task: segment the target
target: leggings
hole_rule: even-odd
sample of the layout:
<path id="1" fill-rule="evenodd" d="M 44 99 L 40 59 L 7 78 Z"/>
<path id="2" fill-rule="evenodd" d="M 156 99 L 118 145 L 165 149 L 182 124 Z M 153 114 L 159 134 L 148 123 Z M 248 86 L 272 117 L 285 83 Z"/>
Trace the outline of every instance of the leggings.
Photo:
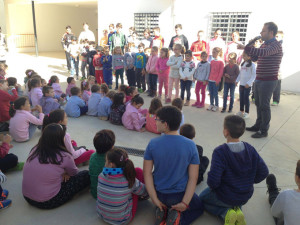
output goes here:
<path id="1" fill-rule="evenodd" d="M 85 152 L 77 158 L 74 160 L 76 165 L 78 165 L 84 162 L 89 161 L 91 156 L 95 151 L 93 150 L 88 150 Z"/>

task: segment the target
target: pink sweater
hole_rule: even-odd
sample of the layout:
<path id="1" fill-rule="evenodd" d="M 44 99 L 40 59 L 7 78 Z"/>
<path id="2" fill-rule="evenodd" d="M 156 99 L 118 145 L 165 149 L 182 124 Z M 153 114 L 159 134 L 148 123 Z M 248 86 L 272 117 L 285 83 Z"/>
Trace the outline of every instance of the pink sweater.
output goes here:
<path id="1" fill-rule="evenodd" d="M 23 110 L 16 110 L 16 114 L 10 120 L 9 130 L 12 137 L 13 137 L 15 141 L 19 142 L 23 142 L 28 140 L 29 138 L 29 124 L 31 123 L 37 125 L 41 125 L 43 124 L 44 114 L 42 113 L 39 114 L 39 118 L 37 118 L 31 114 L 31 112 Z"/>
<path id="2" fill-rule="evenodd" d="M 76 84 L 68 84 L 68 85 L 66 89 L 66 95 L 70 97 L 71 96 L 71 92 L 70 92 L 72 87 L 76 87 Z"/>
<path id="3" fill-rule="evenodd" d="M 122 117 L 122 122 L 125 128 L 132 130 L 140 131 L 144 124 L 145 124 L 146 120 L 145 116 L 141 113 L 146 110 L 140 110 L 136 109 L 131 103 L 126 106 L 126 110 Z"/>
<path id="4" fill-rule="evenodd" d="M 158 74 L 156 67 L 156 63 L 158 59 L 158 56 L 157 55 L 153 56 L 151 55 L 148 60 L 146 67 L 146 71 L 150 74 Z"/>
<path id="5" fill-rule="evenodd" d="M 157 128 L 155 119 L 156 115 L 154 114 L 149 114 L 149 111 L 146 116 L 146 127 L 147 131 L 158 134 L 159 134 L 161 133 L 157 131 Z"/>
<path id="6" fill-rule="evenodd" d="M 82 96 L 82 98 L 85 102 L 87 106 L 89 99 L 91 95 L 91 91 L 84 90 Z"/>
<path id="7" fill-rule="evenodd" d="M 30 95 L 31 99 L 32 105 L 34 108 L 36 105 L 40 105 L 40 101 L 43 96 L 43 94 L 41 88 L 42 87 L 36 87 L 32 89 L 31 92 L 31 97 Z"/>
<path id="8" fill-rule="evenodd" d="M 81 148 L 77 150 L 75 150 L 71 142 L 71 138 L 69 134 L 67 133 L 66 132 L 64 142 L 67 150 L 71 153 L 74 159 L 76 159 L 81 156 L 84 152 L 85 152 L 87 151 L 83 148 Z"/>
<path id="9" fill-rule="evenodd" d="M 166 58 L 158 58 L 156 65 L 156 69 L 158 74 L 158 76 L 168 77 L 169 75 L 170 68 L 171 67 L 167 66 L 167 61 L 170 59 Z M 160 74 L 160 70 L 162 71 Z"/>
<path id="10" fill-rule="evenodd" d="M 210 70 L 209 81 L 213 81 L 217 83 L 219 83 L 220 82 L 223 75 L 224 65 L 223 61 L 221 60 L 215 60 L 215 59 L 211 61 L 210 66 L 211 69 Z"/>
<path id="11" fill-rule="evenodd" d="M 53 83 L 52 86 L 55 93 L 55 95 L 60 97 L 63 93 L 61 89 L 61 87 L 59 83 Z"/>

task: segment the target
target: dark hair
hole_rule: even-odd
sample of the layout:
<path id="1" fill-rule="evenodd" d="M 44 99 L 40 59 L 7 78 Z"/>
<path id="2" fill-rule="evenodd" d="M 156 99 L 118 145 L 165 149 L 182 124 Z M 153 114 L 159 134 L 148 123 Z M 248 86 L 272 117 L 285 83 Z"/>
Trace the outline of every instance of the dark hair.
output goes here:
<path id="1" fill-rule="evenodd" d="M 298 160 L 297 163 L 296 171 L 296 175 L 300 178 L 300 160 Z"/>
<path id="2" fill-rule="evenodd" d="M 86 25 L 90 25 L 86 22 L 83 22 L 83 26 Z"/>
<path id="3" fill-rule="evenodd" d="M 115 91 L 111 90 L 106 94 L 106 98 L 107 97 L 111 99 L 113 99 L 113 98 L 116 93 Z"/>
<path id="4" fill-rule="evenodd" d="M 25 72 L 25 74 L 29 79 L 33 74 L 37 74 L 34 70 L 30 69 L 27 69 Z"/>
<path id="5" fill-rule="evenodd" d="M 168 125 L 170 131 L 174 131 L 178 130 L 182 119 L 182 114 L 180 110 L 177 107 L 173 106 L 164 106 L 157 111 L 156 116 L 157 117 L 163 122 L 166 122 Z"/>
<path id="6" fill-rule="evenodd" d="M 123 174 L 128 182 L 128 187 L 131 188 L 132 188 L 135 182 L 136 174 L 135 168 L 133 162 L 130 160 L 126 151 L 120 148 L 113 148 L 113 149 L 107 152 L 106 157 L 109 162 L 114 163 L 117 168 L 123 168 Z"/>
<path id="7" fill-rule="evenodd" d="M 187 138 L 192 139 L 194 138 L 196 134 L 195 129 L 195 127 L 193 125 L 189 124 L 183 124 L 180 128 L 180 135 L 181 135 Z"/>
<path id="8" fill-rule="evenodd" d="M 65 29 L 68 30 L 66 29 L 71 29 L 71 26 L 69 25 L 67 25 Z"/>
<path id="9" fill-rule="evenodd" d="M 44 96 L 49 93 L 52 88 L 53 90 L 53 87 L 49 86 L 44 86 L 42 90 L 42 92 Z"/>
<path id="10" fill-rule="evenodd" d="M 201 57 L 206 56 L 208 55 L 206 51 L 202 51 L 201 53 Z"/>
<path id="11" fill-rule="evenodd" d="M 124 97 L 125 97 L 124 93 L 120 92 L 122 93 L 116 93 L 113 97 L 113 102 L 111 106 L 112 109 L 117 109 L 120 105 L 124 105 Z"/>
<path id="12" fill-rule="evenodd" d="M 178 107 L 177 108 L 180 110 L 182 110 L 183 106 L 183 100 L 180 98 L 175 98 L 174 100 L 173 98 L 172 104 L 171 102 L 172 106 Z"/>
<path id="13" fill-rule="evenodd" d="M 78 96 L 79 92 L 80 94 L 80 89 L 77 87 L 72 87 L 70 91 L 72 96 Z"/>
<path id="14" fill-rule="evenodd" d="M 103 83 L 105 84 L 101 84 L 100 86 L 100 90 L 105 94 L 107 94 L 109 90 L 108 86 L 106 85 L 108 84 Z"/>
<path id="15" fill-rule="evenodd" d="M 67 83 L 70 84 L 74 79 L 74 77 L 68 77 L 67 79 Z"/>
<path id="16" fill-rule="evenodd" d="M 115 135 L 113 131 L 112 130 L 104 129 L 95 134 L 93 141 L 93 143 L 97 153 L 99 154 L 103 154 L 110 150 L 114 146 L 115 142 Z"/>
<path id="17" fill-rule="evenodd" d="M 237 54 L 235 52 L 231 52 L 228 56 L 229 59 L 232 59 L 237 60 Z"/>
<path id="18" fill-rule="evenodd" d="M 142 97 L 138 94 L 136 95 L 131 99 L 131 103 L 135 103 L 136 105 L 140 104 L 144 104 L 144 101 Z"/>
<path id="19" fill-rule="evenodd" d="M 118 27 L 121 28 L 123 27 L 121 23 L 117 23 L 116 26 L 117 29 Z"/>
<path id="20" fill-rule="evenodd" d="M 100 86 L 97 84 L 93 85 L 92 84 L 91 91 L 92 93 L 96 93 L 97 92 L 100 90 Z"/>
<path id="21" fill-rule="evenodd" d="M 263 25 L 268 27 L 268 31 L 273 31 L 273 33 L 274 37 L 275 37 L 278 31 L 278 26 L 273 22 L 268 22 Z"/>
<path id="22" fill-rule="evenodd" d="M 13 104 L 10 105 L 9 113 L 10 117 L 13 117 L 15 115 L 16 111 L 17 110 L 21 110 L 21 107 L 25 105 L 26 101 L 28 101 L 30 100 L 26 97 L 19 97 L 19 98 L 15 100 Z"/>
<path id="23" fill-rule="evenodd" d="M 155 114 L 158 109 L 162 107 L 162 103 L 160 99 L 156 97 L 155 99 L 154 97 L 151 101 L 149 109 L 149 114 Z"/>
<path id="24" fill-rule="evenodd" d="M 133 93 L 136 89 L 136 87 L 134 86 L 130 86 L 128 87 L 127 87 L 125 92 L 127 96 L 130 96 L 132 93 L 133 95 Z"/>
<path id="25" fill-rule="evenodd" d="M 245 66 L 247 67 L 251 67 L 252 66 L 252 62 L 251 58 L 247 52 L 245 51 L 242 53 L 245 54 L 249 56 L 249 60 L 248 61 L 242 61 L 244 62 L 240 65 L 243 66 L 246 62 L 249 63 Z"/>
<path id="26" fill-rule="evenodd" d="M 187 55 L 191 57 L 193 56 L 193 52 L 191 50 L 187 50 L 185 53 L 185 55 Z"/>
<path id="27" fill-rule="evenodd" d="M 63 161 L 63 157 L 62 152 L 66 153 L 71 154 L 66 148 L 64 143 L 64 139 L 66 130 L 59 124 L 48 124 L 43 131 L 38 143 L 35 147 L 32 148 L 31 153 L 27 160 L 29 162 L 33 160 L 34 158 L 38 157 L 39 161 L 39 163 L 44 164 L 53 164 L 60 165 Z"/>
<path id="28" fill-rule="evenodd" d="M 75 36 L 71 36 L 71 41 L 77 41 L 77 37 Z"/>
<path id="29" fill-rule="evenodd" d="M 177 28 L 182 29 L 182 25 L 181 24 L 177 24 L 176 26 L 175 24 L 175 30 Z"/>
<path id="30" fill-rule="evenodd" d="M 169 58 L 169 49 L 167 48 L 161 48 L 160 52 L 161 51 L 162 51 L 166 53 L 166 58 Z"/>
<path id="31" fill-rule="evenodd" d="M 9 77 L 7 78 L 8 86 L 16 86 L 17 82 L 17 79 L 14 77 Z"/>
<path id="32" fill-rule="evenodd" d="M 59 79 L 58 76 L 54 75 L 50 77 L 48 85 L 51 86 L 52 86 L 53 82 L 54 83 Z"/>
<path id="33" fill-rule="evenodd" d="M 31 89 L 37 87 L 37 85 L 41 84 L 41 79 L 37 77 L 33 77 L 35 78 L 31 78 L 28 82 L 28 91 L 31 91 Z"/>
<path id="34" fill-rule="evenodd" d="M 58 109 L 56 110 L 55 110 L 51 112 L 47 115 L 45 115 L 43 121 L 42 130 L 44 130 L 46 126 L 52 123 L 60 123 L 58 122 L 63 121 L 66 115 L 64 110 Z M 64 125 L 65 129 L 67 128 Z"/>
<path id="35" fill-rule="evenodd" d="M 90 89 L 89 82 L 86 80 L 82 80 L 81 83 L 80 87 L 81 85 L 81 91 L 83 92 L 85 90 L 89 90 Z"/>
<path id="36" fill-rule="evenodd" d="M 229 115 L 225 117 L 224 122 L 224 128 L 227 129 L 231 137 L 236 139 L 240 137 L 244 134 L 245 128 L 245 120 L 239 116 L 235 115 Z"/>
<path id="37" fill-rule="evenodd" d="M 215 34 L 217 31 L 221 31 L 222 32 L 221 28 L 217 28 L 214 32 Z"/>
<path id="38" fill-rule="evenodd" d="M 139 49 L 141 47 L 145 48 L 145 44 L 144 43 L 140 43 L 138 46 Z"/>
<path id="39" fill-rule="evenodd" d="M 126 90 L 128 86 L 124 84 L 121 84 L 119 87 L 119 91 L 125 93 L 126 93 Z"/>

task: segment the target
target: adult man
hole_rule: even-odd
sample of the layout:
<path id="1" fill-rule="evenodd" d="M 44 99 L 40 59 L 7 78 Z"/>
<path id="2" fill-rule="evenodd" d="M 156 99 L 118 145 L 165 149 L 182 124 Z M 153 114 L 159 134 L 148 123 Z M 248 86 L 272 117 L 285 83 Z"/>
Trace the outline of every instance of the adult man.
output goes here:
<path id="1" fill-rule="evenodd" d="M 144 157 L 144 179 L 147 190 L 153 202 L 157 206 L 156 213 L 156 220 L 155 224 L 163 224 L 163 220 L 167 220 L 169 224 L 180 224 L 185 225 L 190 224 L 203 213 L 203 207 L 201 202 L 199 196 L 195 194 L 195 190 L 198 177 L 199 165 L 199 157 L 195 143 L 191 140 L 179 135 L 178 132 L 182 116 L 180 110 L 173 106 L 167 106 L 158 110 L 156 117 L 157 130 L 165 135 L 152 139 L 148 145 Z M 154 166 L 154 172 L 152 172 Z"/>
<path id="2" fill-rule="evenodd" d="M 67 65 L 68 70 L 70 71 L 71 67 L 70 58 L 70 53 L 68 52 L 68 48 L 71 43 L 71 39 L 73 35 L 74 36 L 71 30 L 71 26 L 67 25 L 69 26 L 66 26 L 66 31 L 63 36 L 61 40 L 62 45 L 64 49 L 66 57 Z"/>
<path id="3" fill-rule="evenodd" d="M 115 33 L 111 36 L 111 40 L 110 51 L 113 52 L 113 50 L 116 46 L 120 46 L 124 54 L 124 47 L 126 44 L 126 37 L 122 32 L 122 25 L 121 23 L 117 23 L 116 26 L 116 33 Z"/>
<path id="4" fill-rule="evenodd" d="M 185 35 L 182 34 L 182 26 L 181 24 L 177 24 L 175 27 L 175 31 L 176 35 L 172 37 L 172 38 L 169 45 L 169 50 L 173 51 L 173 46 L 176 44 L 180 44 L 184 46 L 185 47 L 185 51 L 188 50 L 189 50 L 189 46 L 188 41 Z"/>
<path id="5" fill-rule="evenodd" d="M 80 42 L 86 39 L 90 42 L 91 41 L 95 41 L 95 37 L 93 32 L 90 29 L 89 31 L 89 27 L 88 23 L 84 22 L 86 23 L 83 23 L 83 30 L 85 30 L 81 32 L 78 39 L 78 43 L 82 43 Z"/>
<path id="6" fill-rule="evenodd" d="M 256 79 L 254 84 L 255 88 L 254 92 L 255 98 L 255 104 L 257 108 L 257 119 L 255 124 L 251 127 L 247 127 L 246 130 L 248 131 L 257 132 L 251 136 L 254 138 L 258 138 L 267 137 L 268 135 L 269 124 L 271 119 L 270 102 L 271 97 L 274 90 L 277 84 L 278 80 L 278 74 L 283 54 L 282 49 L 281 43 L 277 41 L 275 37 L 277 33 L 278 29 L 277 25 L 273 22 L 265 23 L 261 32 L 261 38 L 264 42 L 260 48 L 256 48 L 252 45 L 248 45 L 245 47 L 241 45 L 238 45 L 238 48 L 243 48 L 251 56 L 253 61 L 257 61 Z"/>

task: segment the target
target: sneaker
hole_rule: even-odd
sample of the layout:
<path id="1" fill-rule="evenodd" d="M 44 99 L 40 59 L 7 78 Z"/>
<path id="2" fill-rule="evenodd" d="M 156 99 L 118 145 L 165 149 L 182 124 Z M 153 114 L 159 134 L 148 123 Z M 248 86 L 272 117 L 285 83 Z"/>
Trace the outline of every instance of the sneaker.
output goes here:
<path id="1" fill-rule="evenodd" d="M 188 99 L 184 104 L 184 106 L 189 106 L 190 105 L 190 101 Z"/>
<path id="2" fill-rule="evenodd" d="M 157 206 L 155 214 L 155 225 L 164 225 L 166 221 L 167 215 L 167 209 L 163 208 L 163 211 L 161 211 Z"/>
<path id="3" fill-rule="evenodd" d="M 223 108 L 221 111 L 221 113 L 223 113 L 227 110 Z"/>
<path id="4" fill-rule="evenodd" d="M 274 101 L 271 105 L 274 106 L 278 106 L 279 103 Z"/>
<path id="5" fill-rule="evenodd" d="M 230 109 L 229 108 L 228 113 L 232 113 L 232 109 Z"/>
<path id="6" fill-rule="evenodd" d="M 219 110 L 219 107 L 218 106 L 214 106 L 212 109 L 213 112 L 215 112 Z"/>
<path id="7" fill-rule="evenodd" d="M 139 88 L 138 87 L 138 92 L 141 93 L 145 92 L 142 90 L 144 89 Z"/>
<path id="8" fill-rule="evenodd" d="M 280 189 L 277 187 L 276 176 L 275 178 L 274 174 L 269 174 L 266 179 L 266 182 L 268 190 L 267 193 L 269 193 L 269 197 L 268 199 L 270 204 L 272 205 L 277 197 L 279 193 Z"/>
<path id="9" fill-rule="evenodd" d="M 2 193 L 0 197 L 0 201 L 3 201 L 7 199 L 9 192 L 8 190 L 3 189 Z"/>
<path id="10" fill-rule="evenodd" d="M 249 113 L 244 113 L 243 118 L 245 119 L 249 118 Z"/>
<path id="11" fill-rule="evenodd" d="M 0 210 L 2 210 L 10 206 L 12 202 L 11 200 L 7 199 L 8 200 L 0 201 Z"/>
<path id="12" fill-rule="evenodd" d="M 225 217 L 225 221 L 224 225 L 235 225 L 235 224 L 237 220 L 237 213 L 234 211 L 236 210 L 230 209 L 227 211 L 227 213 Z"/>
<path id="13" fill-rule="evenodd" d="M 196 107 L 201 104 L 198 102 L 194 102 L 196 103 L 192 104 L 192 107 Z"/>
<path id="14" fill-rule="evenodd" d="M 246 225 L 246 221 L 244 215 L 242 211 L 239 207 L 236 207 L 235 210 L 237 217 L 237 219 L 235 225 Z"/>
<path id="15" fill-rule="evenodd" d="M 22 171 L 25 163 L 23 162 L 18 162 L 17 166 L 13 168 L 9 169 L 9 171 Z"/>
<path id="16" fill-rule="evenodd" d="M 211 105 L 206 109 L 209 111 L 211 111 L 214 107 L 215 106 Z"/>
<path id="17" fill-rule="evenodd" d="M 169 208 L 168 213 L 165 225 L 179 225 L 180 223 L 181 213 L 178 211 L 171 209 L 170 210 Z"/>
<path id="18" fill-rule="evenodd" d="M 198 108 L 204 108 L 204 103 L 200 103 L 197 107 Z"/>
<path id="19" fill-rule="evenodd" d="M 259 131 L 259 127 L 258 129 L 255 125 L 251 127 L 246 127 L 246 130 L 249 131 L 254 132 L 258 132 Z"/>
<path id="20" fill-rule="evenodd" d="M 171 103 L 171 99 L 169 98 L 168 97 L 165 101 L 166 104 Z"/>
<path id="21" fill-rule="evenodd" d="M 267 134 L 269 133 L 265 132 L 258 131 L 250 137 L 255 138 L 261 138 L 266 137 L 269 135 Z"/>
<path id="22" fill-rule="evenodd" d="M 240 111 L 235 114 L 236 115 L 242 117 L 243 117 L 243 112 Z"/>

